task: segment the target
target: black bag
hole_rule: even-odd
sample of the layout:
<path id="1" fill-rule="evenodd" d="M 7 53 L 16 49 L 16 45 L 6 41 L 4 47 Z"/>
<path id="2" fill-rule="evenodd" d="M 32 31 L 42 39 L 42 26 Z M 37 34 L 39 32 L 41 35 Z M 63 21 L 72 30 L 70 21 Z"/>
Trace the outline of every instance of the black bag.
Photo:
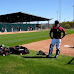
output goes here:
<path id="1" fill-rule="evenodd" d="M 12 54 L 18 54 L 23 53 L 21 54 L 26 54 L 30 53 L 28 49 L 28 48 L 22 46 L 18 46 L 18 45 L 14 47 L 11 47 L 9 48 Z"/>

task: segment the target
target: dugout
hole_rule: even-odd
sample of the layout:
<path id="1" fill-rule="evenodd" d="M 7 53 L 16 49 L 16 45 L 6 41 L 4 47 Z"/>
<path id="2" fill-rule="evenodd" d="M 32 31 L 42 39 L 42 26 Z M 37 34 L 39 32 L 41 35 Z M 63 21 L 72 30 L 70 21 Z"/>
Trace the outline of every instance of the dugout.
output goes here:
<path id="1" fill-rule="evenodd" d="M 34 22 L 38 21 L 36 22 L 43 21 L 47 21 L 48 23 L 48 29 L 49 27 L 49 22 L 51 19 L 46 18 L 42 17 L 29 14 L 21 12 L 15 12 L 17 13 L 13 13 L 2 15 L 0 15 L 0 30 L 3 28 L 1 27 L 5 28 L 6 27 L 8 32 L 12 31 L 11 30 L 11 27 L 12 25 L 15 31 L 18 25 L 20 27 L 22 31 L 26 31 L 28 27 L 32 26 L 33 28 L 34 31 L 35 29 L 35 28 L 38 24 L 39 23 L 35 24 L 27 24 L 27 22 L 31 23 L 29 22 Z M 24 24 L 25 21 L 26 24 Z"/>
<path id="2" fill-rule="evenodd" d="M 37 24 L 21 24 L 15 23 L 17 24 L 13 23 L 15 24 L 7 23 L 1 23 L 0 25 L 0 29 L 1 31 L 3 26 L 4 30 L 6 26 L 7 32 L 11 32 L 11 26 L 13 26 L 13 30 L 16 31 L 17 31 L 17 27 L 20 27 L 21 29 L 21 31 L 27 31 L 28 27 L 32 26 L 33 30 L 35 30 L 35 25 Z"/>

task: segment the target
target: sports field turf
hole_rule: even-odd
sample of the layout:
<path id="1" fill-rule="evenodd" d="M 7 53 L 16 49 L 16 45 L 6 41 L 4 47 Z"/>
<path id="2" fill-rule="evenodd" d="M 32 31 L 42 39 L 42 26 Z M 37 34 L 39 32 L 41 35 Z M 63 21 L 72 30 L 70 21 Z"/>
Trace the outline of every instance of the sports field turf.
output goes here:
<path id="1" fill-rule="evenodd" d="M 67 64 L 73 57 L 61 55 L 60 54 L 59 58 L 55 59 L 57 58 L 26 58 L 20 57 L 22 56 L 20 55 L 16 55 L 12 54 L 13 55 L 5 56 L 6 57 L 0 56 L 0 74 L 74 74 L 74 60 L 69 64 Z M 19 45 L 29 43 L 38 41 L 42 40 L 49 39 L 49 31 L 40 31 L 42 32 L 28 33 L 15 34 L 5 35 L 0 35 L 0 44 L 3 44 L 8 47 L 11 46 Z M 34 51 L 30 50 L 30 54 L 24 55 L 21 55 L 23 56 L 27 57 L 31 56 L 35 56 L 37 57 L 37 55 L 35 55 L 39 52 L 38 51 Z M 73 28 L 72 30 L 66 30 L 67 34 L 71 34 L 74 33 L 74 32 Z M 55 54 L 51 55 L 54 56 L 54 55 Z M 44 57 L 46 56 L 41 56 Z"/>
<path id="2" fill-rule="evenodd" d="M 8 56 L 4 56 L 6 57 L 0 56 L 0 74 L 74 74 L 74 60 L 70 63 L 72 64 L 67 64 L 72 58 L 72 57 L 60 55 L 58 59 L 56 58 L 24 58 L 20 56 L 22 55 L 12 55 Z M 32 56 L 38 56 L 35 54 L 39 53 L 36 51 L 32 51 L 31 49 L 30 54 L 24 55 L 25 57 Z M 44 55 L 43 57 L 45 57 Z M 53 55 L 54 57 L 54 54 Z"/>
<path id="3" fill-rule="evenodd" d="M 49 31 L 48 30 L 46 31 L 36 32 L 26 33 L 14 34 L 4 35 L 0 35 L 0 44 L 3 44 L 8 47 L 12 46 L 25 44 L 34 42 L 43 40 L 51 38 L 49 36 Z M 74 29 L 68 29 L 67 31 L 66 29 L 67 35 L 70 34 L 74 33 Z"/>

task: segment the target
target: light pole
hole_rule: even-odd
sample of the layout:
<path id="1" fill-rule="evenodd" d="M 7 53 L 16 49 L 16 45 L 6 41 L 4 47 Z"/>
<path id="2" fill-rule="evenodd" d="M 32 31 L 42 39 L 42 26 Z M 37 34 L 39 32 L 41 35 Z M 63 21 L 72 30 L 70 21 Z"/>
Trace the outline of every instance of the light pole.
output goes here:
<path id="1" fill-rule="evenodd" d="M 74 20 L 74 4 L 73 6 L 73 22 Z"/>
<path id="2" fill-rule="evenodd" d="M 61 0 L 59 0 L 59 22 L 61 22 Z"/>
<path id="3" fill-rule="evenodd" d="M 58 19 L 58 10 L 57 12 L 57 21 Z"/>

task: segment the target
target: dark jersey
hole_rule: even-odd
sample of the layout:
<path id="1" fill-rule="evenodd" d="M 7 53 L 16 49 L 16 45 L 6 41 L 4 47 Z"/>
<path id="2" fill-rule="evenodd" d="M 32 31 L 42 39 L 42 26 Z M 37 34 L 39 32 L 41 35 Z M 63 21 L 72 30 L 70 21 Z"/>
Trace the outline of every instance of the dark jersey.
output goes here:
<path id="1" fill-rule="evenodd" d="M 53 32 L 53 38 L 58 39 L 62 38 L 61 37 L 61 32 L 65 33 L 65 32 L 64 28 L 60 27 L 57 27 L 53 26 L 50 31 L 51 32 Z"/>

